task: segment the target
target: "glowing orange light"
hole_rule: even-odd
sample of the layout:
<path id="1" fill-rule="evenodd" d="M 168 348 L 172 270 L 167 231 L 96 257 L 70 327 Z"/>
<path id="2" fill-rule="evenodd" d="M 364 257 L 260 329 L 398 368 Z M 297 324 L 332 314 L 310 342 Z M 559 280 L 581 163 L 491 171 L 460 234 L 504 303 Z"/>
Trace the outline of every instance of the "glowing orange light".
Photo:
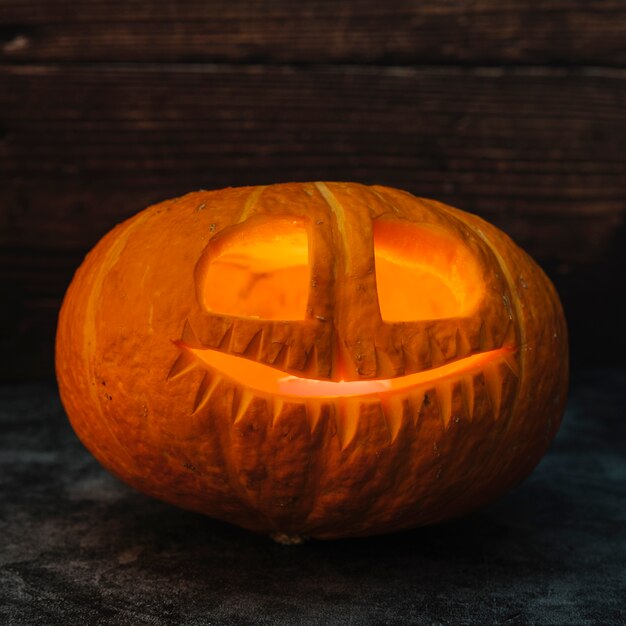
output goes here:
<path id="1" fill-rule="evenodd" d="M 471 314 L 484 296 L 484 282 L 481 277 L 480 267 L 467 247 L 460 244 L 456 238 L 439 227 L 427 224 L 402 224 L 382 219 L 374 222 L 374 242 L 377 289 L 382 319 L 389 321 L 401 321 L 421 319 L 439 319 L 449 317 L 461 317 Z"/>
<path id="2" fill-rule="evenodd" d="M 306 219 L 275 218 L 256 222 L 224 233 L 212 240 L 196 270 L 201 288 L 198 296 L 208 310 L 235 316 L 279 320 L 305 320 L 310 287 L 310 268 L 311 262 Z M 479 264 L 470 249 L 442 227 L 431 224 L 410 224 L 380 219 L 373 222 L 373 240 L 377 294 L 382 319 L 388 321 L 423 320 L 462 317 L 472 313 L 484 296 L 485 287 Z M 512 349 L 506 348 L 473 355 L 434 369 L 395 378 L 368 380 L 318 380 L 296 376 L 250 359 L 217 351 L 187 348 L 212 369 L 259 392 L 290 397 L 330 398 L 364 396 L 407 390 L 420 385 L 471 372 L 511 354 Z"/>
<path id="3" fill-rule="evenodd" d="M 265 319 L 297 320 L 305 317 L 310 281 L 308 238 L 304 222 L 298 220 L 281 218 L 260 223 L 229 233 L 211 243 L 199 267 L 201 278 L 198 282 L 205 287 L 199 297 L 208 310 L 218 313 Z"/>
<path id="4" fill-rule="evenodd" d="M 306 378 L 290 375 L 273 367 L 244 358 L 212 350 L 188 349 L 216 372 L 235 380 L 258 392 L 274 395 L 293 397 L 321 397 L 328 398 L 362 396 L 409 390 L 425 383 L 431 384 L 461 374 L 467 374 L 479 370 L 488 364 L 512 358 L 514 348 L 506 347 L 498 349 L 473 355 L 439 367 L 413 374 L 386 379 L 343 381 L 332 381 Z"/>

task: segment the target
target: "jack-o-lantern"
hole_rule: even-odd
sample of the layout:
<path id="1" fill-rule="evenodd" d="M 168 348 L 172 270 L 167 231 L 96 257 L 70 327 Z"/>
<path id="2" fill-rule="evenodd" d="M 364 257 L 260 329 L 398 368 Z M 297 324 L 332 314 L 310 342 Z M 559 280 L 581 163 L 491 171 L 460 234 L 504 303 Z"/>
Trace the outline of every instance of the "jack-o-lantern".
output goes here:
<path id="1" fill-rule="evenodd" d="M 70 285 L 61 311 L 57 339 L 57 373 L 62 399 L 77 435 L 105 467 L 126 482 L 151 496 L 261 532 L 326 538 L 375 534 L 427 524 L 465 513 L 503 493 L 532 471 L 556 433 L 564 406 L 568 374 L 566 327 L 557 295 L 540 268 L 503 233 L 476 216 L 390 188 L 343 183 L 291 184 L 194 193 L 150 207 L 112 230 L 89 254 Z"/>

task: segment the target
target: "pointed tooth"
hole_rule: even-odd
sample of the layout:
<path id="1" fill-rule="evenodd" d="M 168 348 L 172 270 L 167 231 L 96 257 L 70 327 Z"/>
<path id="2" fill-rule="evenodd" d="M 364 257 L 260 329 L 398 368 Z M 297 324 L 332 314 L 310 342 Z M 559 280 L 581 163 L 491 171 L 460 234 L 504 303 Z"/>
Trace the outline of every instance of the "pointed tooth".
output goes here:
<path id="1" fill-rule="evenodd" d="M 472 421 L 474 413 L 475 399 L 474 385 L 473 376 L 467 375 L 462 377 L 461 382 L 462 392 L 467 416 L 470 421 Z"/>
<path id="2" fill-rule="evenodd" d="M 424 401 L 424 392 L 415 391 L 410 393 L 408 397 L 411 414 L 411 420 L 414 427 L 417 428 L 419 423 L 421 413 L 421 409 Z"/>
<path id="3" fill-rule="evenodd" d="M 273 406 L 271 407 L 272 427 L 275 426 L 283 410 L 285 402 L 282 398 L 276 396 L 273 400 Z"/>
<path id="4" fill-rule="evenodd" d="M 360 406 L 359 401 L 349 398 L 342 398 L 338 404 L 335 416 L 338 437 L 341 451 L 345 450 L 353 440 L 356 434 L 359 420 Z"/>
<path id="5" fill-rule="evenodd" d="M 224 334 L 220 340 L 217 346 L 218 349 L 224 351 L 229 352 L 232 341 L 233 331 L 233 325 L 231 324 L 226 330 Z"/>
<path id="6" fill-rule="evenodd" d="M 389 432 L 390 443 L 394 443 L 397 438 L 405 419 L 405 404 L 404 400 L 396 396 L 391 396 L 382 400 L 383 413 Z"/>
<path id="7" fill-rule="evenodd" d="M 202 377 L 200 383 L 198 387 L 194 401 L 192 410 L 192 414 L 198 411 L 198 410 L 204 402 L 206 390 L 211 382 L 207 382 L 207 377 L 208 379 L 209 375 L 206 371 Z"/>
<path id="8" fill-rule="evenodd" d="M 503 362 L 507 365 L 514 375 L 518 378 L 520 377 L 520 371 L 518 362 L 517 357 L 515 353 L 507 350 L 503 355 Z"/>
<path id="9" fill-rule="evenodd" d="M 188 347 L 197 348 L 201 348 L 202 346 L 190 324 L 189 320 L 186 320 L 183 329 L 181 337 L 181 341 Z"/>
<path id="10" fill-rule="evenodd" d="M 452 414 L 452 384 L 448 381 L 439 381 L 436 385 L 437 399 L 439 407 L 440 416 L 443 421 L 444 427 L 448 428 Z"/>
<path id="11" fill-rule="evenodd" d="M 494 413 L 494 419 L 497 420 L 500 415 L 502 396 L 502 376 L 499 363 L 489 363 L 484 366 L 483 373 L 486 387 L 492 406 Z"/>
<path id="12" fill-rule="evenodd" d="M 305 365 L 302 372 L 305 377 L 309 377 L 316 378 L 318 375 L 318 357 L 316 345 L 314 344 L 306 353 L 306 360 Z"/>
<path id="13" fill-rule="evenodd" d="M 457 352 L 456 356 L 460 358 L 468 355 L 472 352 L 470 343 L 467 337 L 463 331 L 459 327 L 456 332 L 456 344 Z"/>
<path id="14" fill-rule="evenodd" d="M 236 415 L 233 423 L 236 424 L 244 417 L 250 406 L 255 397 L 254 394 L 247 390 L 244 390 L 242 394 L 240 402 L 238 404 Z"/>
<path id="15" fill-rule="evenodd" d="M 401 338 L 401 346 L 403 358 L 403 365 L 405 373 L 412 373 L 428 369 L 434 366 L 431 352 L 431 342 L 430 333 L 425 329 L 419 329 Z"/>
<path id="16" fill-rule="evenodd" d="M 445 363 L 445 359 L 443 353 L 439 344 L 435 337 L 429 332 L 429 343 L 432 363 L 432 367 L 436 367 L 441 365 Z"/>
<path id="17" fill-rule="evenodd" d="M 217 348 L 225 333 L 232 324 L 231 319 L 221 315 L 215 315 L 209 318 L 206 314 L 200 313 L 194 313 L 189 316 L 188 322 L 191 326 L 191 331 L 197 339 L 197 345 L 191 347 L 208 348 L 206 347 Z"/>
<path id="18" fill-rule="evenodd" d="M 247 357 L 258 361 L 261 350 L 263 339 L 263 330 L 258 330 L 252 337 L 243 351 L 242 354 Z"/>
<path id="19" fill-rule="evenodd" d="M 322 413 L 322 402 L 316 399 L 311 399 L 306 402 L 307 416 L 309 424 L 310 432 L 313 433 L 317 428 L 319 424 Z"/>
<path id="20" fill-rule="evenodd" d="M 167 376 L 167 380 L 171 380 L 193 369 L 197 366 L 197 359 L 192 353 L 185 349 L 183 349 L 168 372 Z"/>
<path id="21" fill-rule="evenodd" d="M 399 370 L 396 364 L 395 364 L 387 351 L 381 348 L 375 347 L 376 369 L 376 376 L 380 378 L 389 378 L 403 375 L 404 372 Z"/>
<path id="22" fill-rule="evenodd" d="M 231 410 L 230 414 L 234 420 L 238 414 L 240 406 L 242 402 L 244 393 L 240 389 L 239 385 L 231 383 L 232 393 L 232 399 Z"/>
<path id="23" fill-rule="evenodd" d="M 294 341 L 293 343 L 287 344 L 287 351 L 285 363 L 285 369 L 294 370 L 301 372 L 303 371 L 307 364 L 309 357 L 310 347 L 308 351 L 301 341 Z"/>
<path id="24" fill-rule="evenodd" d="M 262 330 L 259 323 L 249 320 L 237 320 L 232 323 L 232 334 L 229 347 L 232 354 L 245 355 L 253 341 L 258 340 L 257 334 Z"/>
<path id="25" fill-rule="evenodd" d="M 273 360 L 270 362 L 273 366 L 281 369 L 285 369 L 288 356 L 288 348 L 287 344 L 282 343 L 280 348 Z"/>
<path id="26" fill-rule="evenodd" d="M 205 372 L 200 382 L 194 402 L 192 414 L 200 410 L 208 401 L 216 387 L 220 379 L 220 376 L 216 374 L 209 374 L 209 372 Z"/>

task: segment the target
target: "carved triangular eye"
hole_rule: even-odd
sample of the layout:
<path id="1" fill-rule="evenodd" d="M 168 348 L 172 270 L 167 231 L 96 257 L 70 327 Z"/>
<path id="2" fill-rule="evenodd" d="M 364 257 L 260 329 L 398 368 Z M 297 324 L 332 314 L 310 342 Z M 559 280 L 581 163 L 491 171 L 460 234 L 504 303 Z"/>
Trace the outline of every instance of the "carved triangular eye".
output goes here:
<path id="1" fill-rule="evenodd" d="M 215 313 L 272 320 L 301 320 L 305 318 L 310 278 L 308 236 L 304 222 L 293 218 L 270 218 L 256 223 L 245 223 L 217 236 L 209 245 L 198 269 L 199 298 L 206 309 Z"/>
<path id="2" fill-rule="evenodd" d="M 410 321 L 462 317 L 471 313 L 479 305 L 485 290 L 479 266 L 468 247 L 463 241 L 438 226 L 427 224 L 410 224 L 381 219 L 374 222 L 374 246 L 377 289 L 381 315 L 384 321 Z"/>

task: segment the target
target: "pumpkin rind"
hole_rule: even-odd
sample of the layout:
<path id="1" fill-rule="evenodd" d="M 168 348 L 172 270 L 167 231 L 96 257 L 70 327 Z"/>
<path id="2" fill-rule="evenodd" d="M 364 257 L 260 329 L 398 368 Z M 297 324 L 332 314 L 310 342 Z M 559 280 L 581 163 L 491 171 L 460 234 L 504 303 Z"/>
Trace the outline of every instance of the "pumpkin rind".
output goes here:
<path id="1" fill-rule="evenodd" d="M 501 231 L 476 216 L 390 188 L 344 183 L 287 184 L 194 193 L 152 206 L 113 229 L 88 255 L 69 286 L 59 317 L 56 362 L 61 397 L 75 431 L 83 443 L 106 468 L 133 487 L 168 502 L 263 533 L 299 534 L 322 538 L 371 535 L 432 523 L 465 513 L 497 497 L 524 478 L 539 461 L 557 431 L 564 408 L 568 376 L 567 332 L 561 306 L 551 283 L 536 264 Z M 210 313 L 199 302 L 198 285 L 203 275 L 200 260 L 211 239 L 226 236 L 230 229 L 274 217 L 306 219 L 311 249 L 311 291 L 305 320 L 295 321 L 248 319 Z M 389 322 L 382 320 L 377 301 L 371 224 L 378 219 L 437 226 L 466 245 L 480 266 L 485 295 L 475 313 L 459 319 Z M 495 352 L 505 346 L 512 351 L 479 367 L 423 383 L 409 391 L 338 398 L 297 398 L 255 391 L 243 382 L 217 374 L 195 352 L 211 349 L 266 364 L 305 378 L 363 380 L 404 376 L 446 366 L 472 354 Z"/>

